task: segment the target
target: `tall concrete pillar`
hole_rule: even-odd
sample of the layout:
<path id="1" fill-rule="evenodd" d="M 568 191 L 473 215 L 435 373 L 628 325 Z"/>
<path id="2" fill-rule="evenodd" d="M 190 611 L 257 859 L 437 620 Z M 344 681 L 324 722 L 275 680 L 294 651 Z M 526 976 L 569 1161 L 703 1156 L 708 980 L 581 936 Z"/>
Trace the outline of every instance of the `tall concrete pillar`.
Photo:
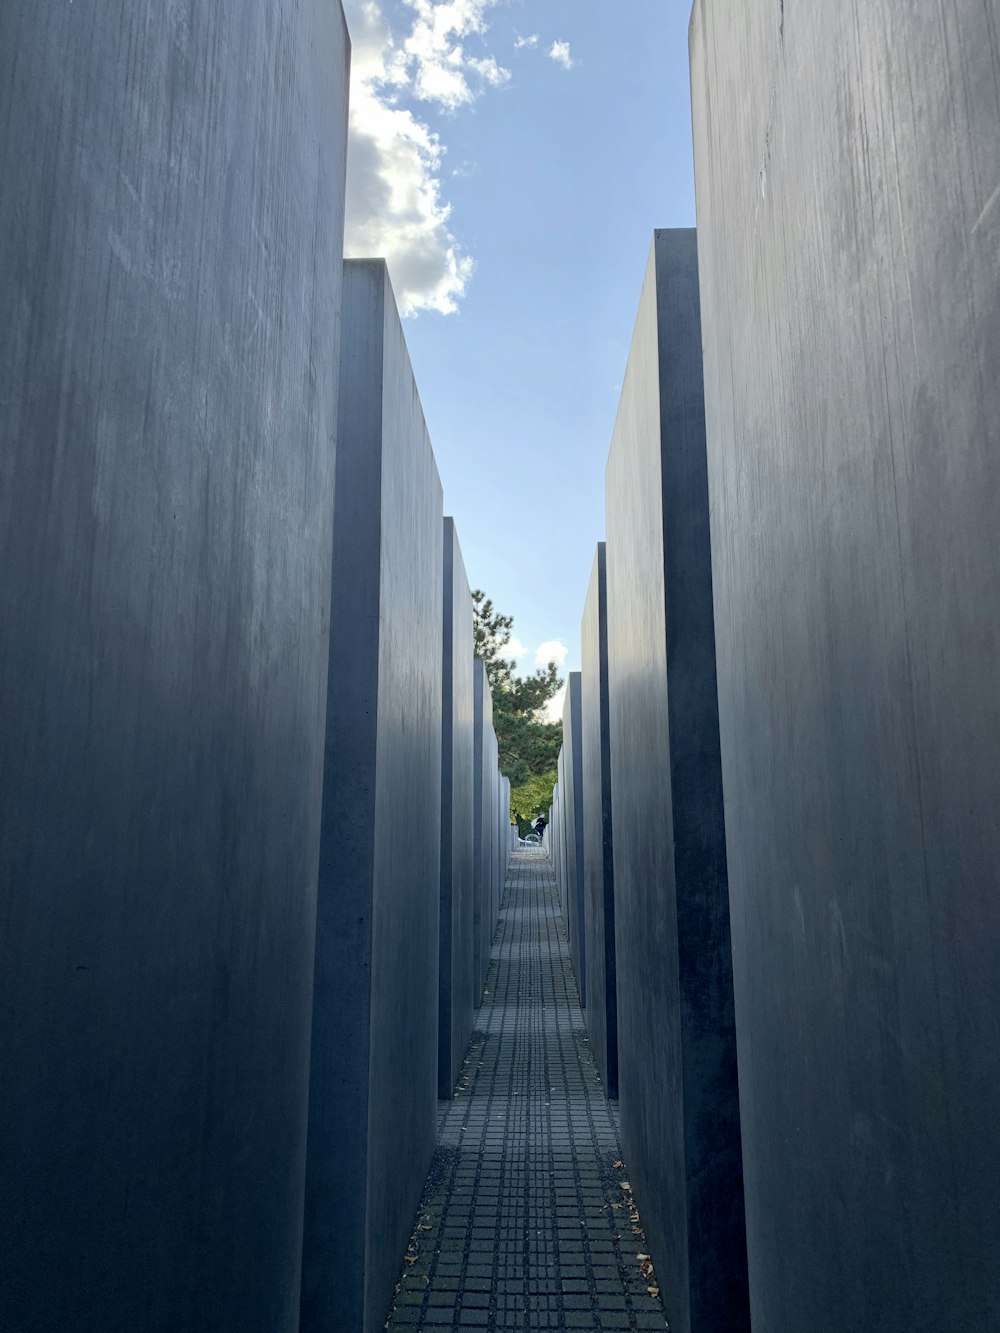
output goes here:
<path id="1" fill-rule="evenodd" d="M 439 944 L 439 1020 L 438 1097 L 450 1098 L 455 1088 L 474 1021 L 474 836 L 474 753 L 473 604 L 453 518 L 444 518 L 443 724 L 441 831 L 441 906 Z"/>
<path id="2" fill-rule="evenodd" d="M 585 937 L 583 787 L 581 713 L 581 673 L 571 671 L 568 675 L 563 717 L 563 784 L 565 815 L 565 860 L 563 881 L 564 909 L 572 961 L 581 1005 L 586 1006 L 586 942 Z"/>
<path id="3" fill-rule="evenodd" d="M 492 725 L 492 700 L 484 663 L 477 657 L 474 662 L 474 990 L 474 1005 L 480 1008 L 489 962 L 490 946 L 493 932 L 492 911 L 493 878 L 492 861 L 492 816 L 491 793 L 493 768 L 491 747 Z"/>
<path id="4" fill-rule="evenodd" d="M 609 1098 L 618 1096 L 617 986 L 616 977 L 612 798 L 611 784 L 607 617 L 606 543 L 597 546 L 581 628 L 581 749 L 584 911 L 586 955 L 586 1014 L 592 1049 Z"/>
<path id="5" fill-rule="evenodd" d="M 0 1326 L 19 1333 L 291 1331 L 297 1329 L 313 950 L 326 673 L 349 48 L 340 4 L 309 0 L 225 0 L 209 5 L 34 3 L 0 6 L 0 746 Z"/>
<path id="6" fill-rule="evenodd" d="M 655 232 L 640 302 L 606 475 L 609 716 L 611 741 L 620 1093 L 623 1147 L 671 1327 L 677 1333 L 736 1333 L 749 1327 L 729 913 L 716 679 L 696 238 L 693 230 Z"/>
<path id="7" fill-rule="evenodd" d="M 435 1142 L 438 1042 L 438 943 L 440 895 L 443 591 L 442 491 L 385 265 L 382 261 L 349 261 L 345 263 L 323 811 L 319 873 L 302 1291 L 302 1333 L 382 1329 Z"/>
<path id="8" fill-rule="evenodd" d="M 891 0 L 873 4 L 749 4 L 734 24 L 730 5 L 697 0 L 691 42 L 721 729 L 727 816 L 752 1307 L 755 1329 L 877 1328 L 884 1333 L 1000 1327 L 1000 1112 L 996 1058 L 1000 1043 L 1000 597 L 1000 413 L 998 265 L 1000 250 L 1000 8 L 995 0 L 932 7 Z"/>

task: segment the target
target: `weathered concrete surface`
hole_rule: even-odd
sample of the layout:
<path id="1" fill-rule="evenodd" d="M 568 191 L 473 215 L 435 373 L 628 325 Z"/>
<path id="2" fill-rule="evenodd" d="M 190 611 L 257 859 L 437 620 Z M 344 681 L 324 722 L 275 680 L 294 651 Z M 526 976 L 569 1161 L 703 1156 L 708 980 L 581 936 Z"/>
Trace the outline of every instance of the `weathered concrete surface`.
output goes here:
<path id="1" fill-rule="evenodd" d="M 0 750 L 0 1195 L 0 1327 L 22 1333 L 296 1329 L 297 1325 L 315 900 L 327 651 L 348 53 L 340 5 L 271 0 L 191 6 L 36 3 L 0 6 Z"/>
<path id="2" fill-rule="evenodd" d="M 474 986 L 474 1005 L 480 1007 L 489 962 L 490 944 L 493 932 L 492 905 L 494 872 L 493 849 L 494 807 L 492 794 L 494 767 L 491 744 L 493 736 L 492 721 L 492 701 L 484 663 L 478 657 L 474 661 Z"/>
<path id="3" fill-rule="evenodd" d="M 347 261 L 344 276 L 326 748 L 318 902 L 302 1295 L 302 1333 L 344 1328 L 370 1333 L 384 1322 L 434 1144 L 437 1081 L 443 610 L 443 533 L 442 492 L 384 262 Z"/>
<path id="4" fill-rule="evenodd" d="M 498 869 L 499 899 L 502 900 L 507 873 L 507 868 L 513 848 L 511 835 L 512 827 L 510 820 L 510 803 L 511 785 L 509 779 L 498 772 Z"/>
<path id="5" fill-rule="evenodd" d="M 474 768 L 473 603 L 453 518 L 444 518 L 444 574 L 441 851 L 441 902 L 439 944 L 439 1017 L 438 1097 L 452 1097 L 474 1022 L 474 861 L 473 856 Z"/>
<path id="6" fill-rule="evenodd" d="M 717 709 L 696 237 L 690 230 L 654 233 L 606 474 L 609 709 L 610 713 L 621 1118 L 626 1159 L 674 1333 L 729 1333 L 749 1327 L 724 823 Z"/>
<path id="7" fill-rule="evenodd" d="M 565 896 L 564 909 L 574 973 L 576 977 L 581 1005 L 586 1006 L 586 944 L 585 935 L 583 789 L 581 714 L 581 672 L 569 672 L 567 682 L 563 715 L 562 784 L 564 815 L 564 858 L 562 878 L 562 891 Z"/>
<path id="8" fill-rule="evenodd" d="M 581 627 L 581 746 L 584 907 L 586 954 L 586 1017 L 594 1055 L 609 1098 L 618 1096 L 617 990 L 616 980 L 612 798 L 610 760 L 607 619 L 606 544 L 602 542 L 597 546 Z"/>
<path id="9" fill-rule="evenodd" d="M 566 811 L 567 805 L 566 750 L 564 741 L 557 760 L 558 790 L 554 818 L 556 829 L 554 849 L 557 892 L 564 921 L 568 918 L 567 872 L 567 830 Z"/>
<path id="10" fill-rule="evenodd" d="M 500 857 L 499 798 L 500 775 L 498 769 L 498 747 L 495 732 L 491 724 L 488 735 L 488 766 L 489 788 L 488 804 L 489 834 L 489 869 L 490 883 L 489 906 L 489 939 L 491 943 L 499 915 L 500 883 L 500 872 L 499 867 Z"/>
<path id="11" fill-rule="evenodd" d="M 720 703 L 730 862 L 752 1301 L 755 1327 L 903 1331 L 1000 1327 L 1000 1118 L 997 1114 L 1000 917 L 1000 541 L 1000 401 L 997 257 L 1000 246 L 1000 8 L 995 0 L 930 8 L 894 0 L 852 7 L 813 1 L 797 5 L 750 4 L 736 26 L 722 4 L 695 5 L 692 46 L 705 347 Z"/>

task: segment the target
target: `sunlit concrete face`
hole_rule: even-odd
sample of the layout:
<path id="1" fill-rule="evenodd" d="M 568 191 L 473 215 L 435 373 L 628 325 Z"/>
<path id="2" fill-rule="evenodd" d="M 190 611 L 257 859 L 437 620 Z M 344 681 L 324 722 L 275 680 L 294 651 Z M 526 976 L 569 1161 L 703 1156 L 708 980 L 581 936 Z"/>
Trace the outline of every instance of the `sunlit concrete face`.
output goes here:
<path id="1" fill-rule="evenodd" d="M 1000 542 L 1000 401 L 997 257 L 1000 248 L 997 3 L 927 7 L 889 0 L 877 5 L 750 4 L 735 25 L 727 5 L 698 2 L 692 19 L 692 60 L 721 729 L 727 813 L 753 1321 L 762 1328 L 866 1327 L 890 1332 L 991 1327 L 1000 1312 L 1000 1118 L 996 1113 L 1000 923 Z"/>
<path id="2" fill-rule="evenodd" d="M 371 1333 L 384 1322 L 433 1149 L 437 1082 L 443 633 L 443 533 L 442 492 L 385 266 L 381 261 L 347 261 L 344 282 L 326 746 L 318 901 L 302 1296 L 302 1333 L 343 1326 Z"/>
<path id="3" fill-rule="evenodd" d="M 473 674 L 473 604 L 454 521 L 444 518 L 443 726 L 441 835 L 442 841 L 440 947 L 438 1096 L 452 1096 L 473 1024 L 474 924 L 474 697 Z"/>
<path id="4" fill-rule="evenodd" d="M 182 7 L 139 1 L 123 6 L 44 3 L 0 6 L 0 310 L 0 901 L 0 1325 L 23 1332 L 66 1330 L 276 1333 L 297 1329 L 315 898 L 325 703 L 348 74 L 347 36 L 339 4 L 261 0 Z"/>
<path id="5" fill-rule="evenodd" d="M 608 1096 L 618 1096 L 617 1001 L 614 917 L 613 830 L 610 755 L 607 631 L 606 551 L 603 541 L 597 547 L 581 627 L 581 745 L 584 911 L 586 950 L 586 1017 L 593 1051 Z"/>
<path id="6" fill-rule="evenodd" d="M 718 730 L 696 240 L 694 231 L 662 231 L 654 234 L 606 474 L 609 721 L 611 742 L 620 1093 L 623 1146 L 672 1328 L 682 1333 L 748 1329 L 745 1247 L 724 821 Z"/>

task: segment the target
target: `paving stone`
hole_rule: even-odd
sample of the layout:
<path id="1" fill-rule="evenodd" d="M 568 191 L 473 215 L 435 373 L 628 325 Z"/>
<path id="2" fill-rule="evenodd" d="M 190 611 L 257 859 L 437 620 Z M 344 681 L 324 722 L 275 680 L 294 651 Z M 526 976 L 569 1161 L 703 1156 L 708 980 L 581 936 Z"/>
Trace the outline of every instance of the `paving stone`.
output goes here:
<path id="1" fill-rule="evenodd" d="M 450 1101 L 439 1103 L 438 1143 L 411 1241 L 418 1260 L 401 1275 L 401 1287 L 386 1327 L 411 1330 L 484 1329 L 491 1333 L 533 1333 L 537 1330 L 667 1330 L 660 1302 L 649 1297 L 635 1259 L 646 1243 L 632 1231 L 622 1206 L 621 1183 L 629 1178 L 622 1165 L 616 1102 L 607 1102 L 587 1038 L 549 858 L 535 851 L 518 851 L 512 856 L 486 983 L 486 991 L 462 1069 L 462 1086 Z"/>

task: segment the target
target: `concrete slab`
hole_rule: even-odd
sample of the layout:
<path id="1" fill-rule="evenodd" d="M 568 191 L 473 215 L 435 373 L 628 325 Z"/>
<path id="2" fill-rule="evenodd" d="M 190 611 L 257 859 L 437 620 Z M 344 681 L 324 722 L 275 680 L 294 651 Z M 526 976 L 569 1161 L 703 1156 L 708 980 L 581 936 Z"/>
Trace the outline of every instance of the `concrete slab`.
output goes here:
<path id="1" fill-rule="evenodd" d="M 755 1328 L 877 1328 L 887 1333 L 992 1327 L 1000 1323 L 1000 1117 L 996 1112 L 1000 927 L 1000 545 L 996 537 L 1000 501 L 1000 306 L 997 302 L 1000 14 L 996 1 L 931 9 L 895 0 L 852 8 L 813 0 L 792 6 L 751 5 L 734 25 L 728 5 L 696 3 L 691 31 L 721 728 L 728 826 L 752 1302 Z"/>
<path id="2" fill-rule="evenodd" d="M 0 6 L 0 310 L 0 895 L 5 907 L 0 939 L 0 1325 L 24 1333 L 60 1330 L 287 1333 L 297 1328 L 315 902 L 325 701 L 348 70 L 348 40 L 339 4 L 253 0 L 200 6 L 39 3 Z"/>
<path id="3" fill-rule="evenodd" d="M 725 842 L 717 708 L 696 240 L 693 230 L 654 233 L 606 474 L 609 711 L 611 738 L 620 1093 L 623 1142 L 636 1197 L 674 1333 L 746 1330 L 749 1325 Z"/>
<path id="4" fill-rule="evenodd" d="M 562 787 L 564 807 L 564 860 L 562 880 L 562 890 L 565 896 L 564 908 L 572 962 L 582 1007 L 586 1005 L 586 945 L 585 934 L 583 792 L 581 713 L 581 672 L 569 672 L 567 680 L 563 717 L 563 760 Z"/>
<path id="5" fill-rule="evenodd" d="M 593 1051 L 608 1097 L 618 1096 L 617 997 L 615 943 L 613 841 L 608 676 L 606 544 L 602 542 L 597 546 L 581 628 L 581 762 L 582 784 L 584 909 L 586 953 L 586 1015 Z"/>
<path id="6" fill-rule="evenodd" d="M 444 518 L 444 607 L 442 793 L 441 820 L 441 904 L 439 946 L 439 1028 L 438 1097 L 450 1098 L 458 1080 L 474 1020 L 474 861 L 473 856 L 474 770 L 473 604 L 453 518 Z"/>
<path id="7" fill-rule="evenodd" d="M 347 261 L 344 276 L 326 747 L 318 902 L 302 1289 L 302 1333 L 341 1327 L 372 1332 L 384 1322 L 434 1146 L 437 1079 L 443 637 L 443 495 L 384 262 Z"/>
<path id="8" fill-rule="evenodd" d="M 478 657 L 474 661 L 474 1005 L 480 1006 L 489 963 L 490 944 L 493 932 L 492 908 L 493 886 L 493 816 L 492 791 L 494 767 L 492 760 L 492 701 L 484 663 Z"/>

